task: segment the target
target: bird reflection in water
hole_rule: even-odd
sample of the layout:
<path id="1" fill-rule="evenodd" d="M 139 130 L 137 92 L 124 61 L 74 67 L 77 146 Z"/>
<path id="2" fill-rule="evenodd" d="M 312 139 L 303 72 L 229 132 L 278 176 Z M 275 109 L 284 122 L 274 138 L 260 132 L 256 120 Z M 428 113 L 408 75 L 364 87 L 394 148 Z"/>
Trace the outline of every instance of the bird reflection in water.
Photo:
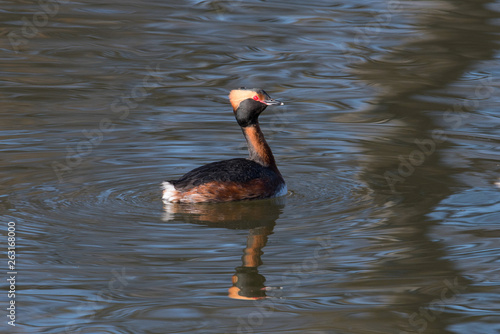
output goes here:
<path id="1" fill-rule="evenodd" d="M 165 204 L 164 220 L 180 219 L 188 223 L 201 224 L 209 227 L 233 229 L 245 229 L 249 230 L 242 258 L 242 264 L 235 268 L 235 273 L 232 277 L 232 286 L 228 291 L 228 296 L 233 299 L 250 300 L 264 299 L 268 289 L 265 285 L 266 278 L 258 272 L 258 268 L 262 263 L 261 256 L 269 235 L 273 233 L 273 229 L 285 205 L 285 196 L 266 200 L 219 203 L 199 203 L 195 204 L 169 203 Z"/>

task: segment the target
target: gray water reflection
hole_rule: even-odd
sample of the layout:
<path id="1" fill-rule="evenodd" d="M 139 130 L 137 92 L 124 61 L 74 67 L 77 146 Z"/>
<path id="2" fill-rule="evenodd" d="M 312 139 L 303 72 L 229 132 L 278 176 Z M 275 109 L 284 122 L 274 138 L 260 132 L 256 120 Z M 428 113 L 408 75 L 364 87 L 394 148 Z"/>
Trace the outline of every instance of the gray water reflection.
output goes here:
<path id="1" fill-rule="evenodd" d="M 367 62 L 353 66 L 356 75 L 365 81 L 379 85 L 381 93 L 374 99 L 372 108 L 366 112 L 377 114 L 381 111 L 400 121 L 399 128 L 403 130 L 387 134 L 386 143 L 366 142 L 366 152 L 369 162 L 363 177 L 374 191 L 376 202 L 392 202 L 390 218 L 386 220 L 386 241 L 379 244 L 389 252 L 397 245 L 412 250 L 412 260 L 391 260 L 379 262 L 373 269 L 380 278 L 385 277 L 388 289 L 392 288 L 405 293 L 395 297 L 394 303 L 402 305 L 398 311 L 409 316 L 408 320 L 395 320 L 403 331 L 412 332 L 454 333 L 448 326 L 457 322 L 460 315 L 444 310 L 452 308 L 465 292 L 474 290 L 474 283 L 446 257 L 446 244 L 433 238 L 430 232 L 439 221 L 428 216 L 440 202 L 452 194 L 453 190 L 463 186 L 460 169 L 447 163 L 442 151 L 452 150 L 454 143 L 445 139 L 466 121 L 474 110 L 459 102 L 448 102 L 449 98 L 443 96 L 451 93 L 447 86 L 459 78 L 478 61 L 491 60 L 497 47 L 495 37 L 488 32 L 492 30 L 490 19 L 498 15 L 484 7 L 489 2 L 460 3 L 443 1 L 432 4 L 437 7 L 447 9 L 448 14 L 445 19 L 437 12 L 428 12 L 420 16 L 421 9 L 414 8 L 409 11 L 415 18 L 414 27 L 419 33 L 419 40 L 400 44 L 397 49 L 385 54 L 369 54 Z M 442 95 L 439 101 L 421 102 L 423 96 Z M 475 84 L 490 95 L 492 91 L 487 82 Z M 453 97 L 464 101 L 470 97 L 454 92 Z M 400 282 L 395 282 L 389 278 L 399 271 Z M 416 294 L 411 292 L 414 286 L 425 293 Z M 426 272 L 428 278 L 423 284 L 420 277 Z M 403 306 L 408 299 L 412 300 L 411 304 Z M 385 154 L 389 159 L 381 159 Z M 467 23 L 464 27 L 464 15 Z"/>
<path id="2" fill-rule="evenodd" d="M 4 332 L 25 333 L 497 333 L 500 329 L 498 250 L 500 196 L 498 186 L 500 120 L 498 116 L 498 3 L 490 1 L 461 2 L 353 1 L 344 3 L 280 1 L 66 2 L 48 8 L 41 3 L 9 2 L 2 7 L 0 136 L 1 168 L 0 208 L 3 222 L 15 221 L 18 235 L 18 325 L 13 328 L 0 320 Z M 160 184 L 204 163 L 246 155 L 240 130 L 235 123 L 227 98 L 228 89 L 241 86 L 261 87 L 286 103 L 284 110 L 267 109 L 260 120 L 291 193 L 279 200 L 165 208 L 160 200 Z"/>

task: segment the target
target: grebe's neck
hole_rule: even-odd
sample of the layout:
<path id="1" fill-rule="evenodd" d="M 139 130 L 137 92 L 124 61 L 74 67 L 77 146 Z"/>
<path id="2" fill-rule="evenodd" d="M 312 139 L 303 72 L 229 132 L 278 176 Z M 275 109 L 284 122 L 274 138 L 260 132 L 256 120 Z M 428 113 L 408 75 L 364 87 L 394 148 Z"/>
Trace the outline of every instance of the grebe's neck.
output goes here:
<path id="1" fill-rule="evenodd" d="M 247 142 L 249 153 L 249 159 L 254 161 L 266 167 L 270 167 L 279 173 L 275 161 L 274 157 L 270 148 L 266 141 L 258 123 L 256 123 L 242 128 L 245 138 Z"/>

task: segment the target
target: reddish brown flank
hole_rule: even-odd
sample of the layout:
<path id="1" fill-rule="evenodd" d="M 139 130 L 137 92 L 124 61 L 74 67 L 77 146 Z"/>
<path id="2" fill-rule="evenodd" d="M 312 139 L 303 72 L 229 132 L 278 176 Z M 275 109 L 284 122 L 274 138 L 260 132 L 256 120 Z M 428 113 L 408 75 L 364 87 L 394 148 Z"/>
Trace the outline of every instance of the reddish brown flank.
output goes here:
<path id="1" fill-rule="evenodd" d="M 192 203 L 197 202 L 219 202 L 232 201 L 270 197 L 274 194 L 274 189 L 269 189 L 269 186 L 261 179 L 255 179 L 247 183 L 225 182 L 211 182 L 203 184 L 193 188 L 188 191 L 178 193 L 174 202 Z"/>

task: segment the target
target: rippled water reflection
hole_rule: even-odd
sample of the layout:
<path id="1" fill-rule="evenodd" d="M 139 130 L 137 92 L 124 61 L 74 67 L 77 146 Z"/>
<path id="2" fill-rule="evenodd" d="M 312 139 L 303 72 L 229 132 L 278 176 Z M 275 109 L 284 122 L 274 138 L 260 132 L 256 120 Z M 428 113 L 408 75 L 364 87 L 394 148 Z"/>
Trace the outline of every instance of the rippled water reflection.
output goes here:
<path id="1" fill-rule="evenodd" d="M 249 1 L 99 2 L 95 1 L 9 2 L 2 7 L 0 140 L 2 153 L 0 205 L 5 235 L 8 221 L 17 223 L 17 327 L 9 326 L 4 315 L 0 328 L 13 333 L 497 333 L 500 329 L 499 222 L 500 119 L 498 115 L 498 41 L 499 3 L 483 0 L 471 2 L 352 1 L 348 2 Z M 242 86 L 261 87 L 287 104 L 282 108 L 268 108 L 260 120 L 290 190 L 286 197 L 273 200 L 207 205 L 163 207 L 159 185 L 165 179 L 172 179 L 201 164 L 246 155 L 243 137 L 233 118 L 227 99 L 228 90 Z M 8 303 L 6 291 L 0 297 Z"/>

